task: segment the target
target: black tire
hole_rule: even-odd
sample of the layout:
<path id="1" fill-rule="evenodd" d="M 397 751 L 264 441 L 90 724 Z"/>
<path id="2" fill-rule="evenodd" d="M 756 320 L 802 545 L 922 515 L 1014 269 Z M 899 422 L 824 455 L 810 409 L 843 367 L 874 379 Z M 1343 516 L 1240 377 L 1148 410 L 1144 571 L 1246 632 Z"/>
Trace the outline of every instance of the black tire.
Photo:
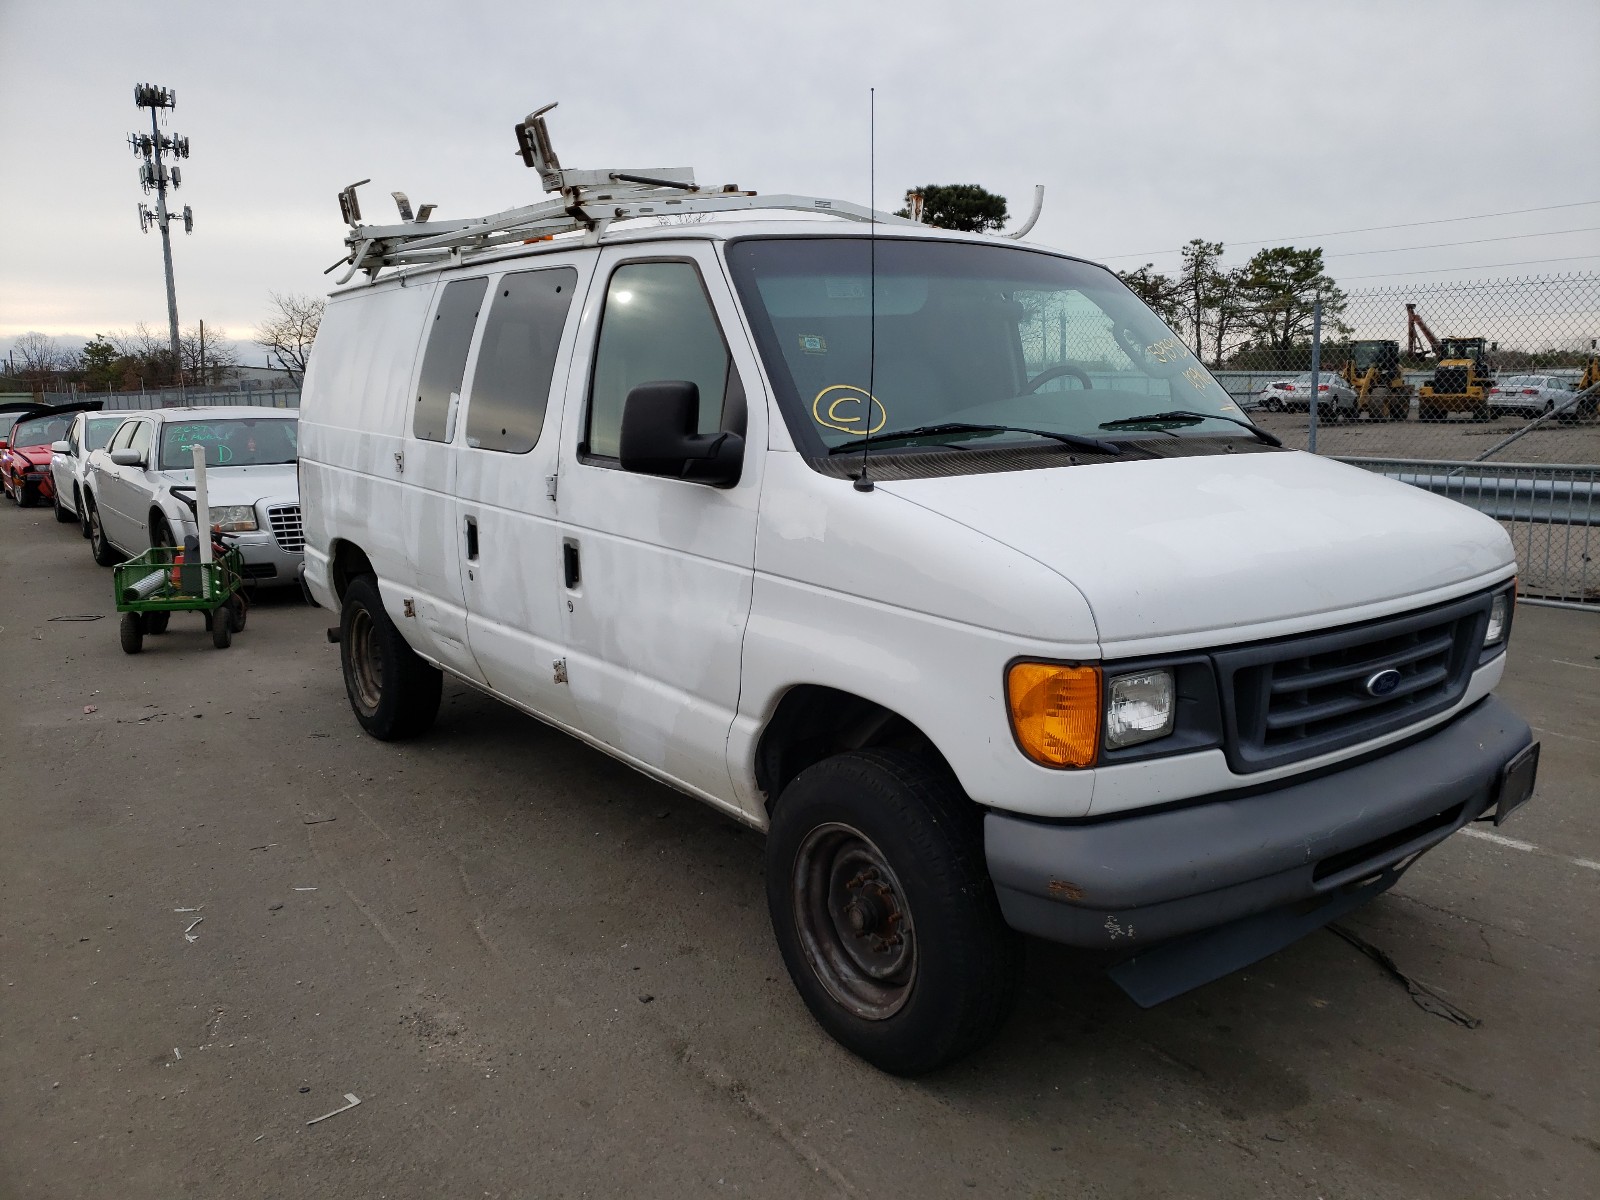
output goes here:
<path id="1" fill-rule="evenodd" d="M 141 653 L 144 629 L 141 615 L 133 612 L 127 612 L 122 615 L 119 631 L 121 646 L 124 652 L 131 655 Z"/>
<path id="2" fill-rule="evenodd" d="M 232 613 L 231 608 L 228 604 L 224 604 L 212 612 L 211 631 L 214 647 L 220 650 L 229 648 L 232 641 Z"/>
<path id="3" fill-rule="evenodd" d="M 154 513 L 150 522 L 149 531 L 150 547 L 176 548 L 177 544 L 174 539 L 169 523 L 163 514 Z"/>
<path id="4" fill-rule="evenodd" d="M 1021 984 L 1022 941 L 1003 920 L 983 856 L 981 815 L 943 765 L 905 750 L 868 750 L 833 756 L 801 772 L 782 793 L 768 834 L 766 861 L 768 906 L 777 940 L 794 985 L 820 1025 L 843 1046 L 884 1071 L 909 1077 L 935 1070 L 976 1049 L 996 1033 L 1013 1009 Z"/>
<path id="5" fill-rule="evenodd" d="M 77 520 L 76 515 L 65 508 L 61 501 L 59 490 L 53 494 L 52 500 L 55 518 L 58 523 L 69 523 Z"/>
<path id="6" fill-rule="evenodd" d="M 21 480 L 14 480 L 16 501 L 20 507 L 35 507 L 39 502 L 39 490 L 37 485 L 31 485 Z"/>
<path id="7" fill-rule="evenodd" d="M 74 503 L 81 534 L 84 539 L 90 538 L 90 532 L 83 494 L 80 488 L 75 483 L 74 488 Z"/>
<path id="8" fill-rule="evenodd" d="M 151 635 L 160 635 L 166 632 L 169 625 L 171 613 L 166 610 L 160 610 L 143 614 L 144 633 Z"/>
<path id="9" fill-rule="evenodd" d="M 105 537 L 97 506 L 91 498 L 86 501 L 87 517 L 90 528 L 90 536 L 91 548 L 95 562 L 100 566 L 109 567 L 116 565 L 122 557 Z"/>
<path id="10" fill-rule="evenodd" d="M 229 602 L 232 612 L 232 620 L 234 633 L 242 632 L 246 627 L 249 606 L 248 601 L 242 593 L 235 593 Z"/>
<path id="11" fill-rule="evenodd" d="M 363 575 L 350 583 L 342 600 L 340 622 L 341 663 L 350 704 L 363 729 L 381 740 L 402 740 L 425 733 L 437 715 L 442 692 L 442 673 L 415 654 L 384 610 L 375 579 Z"/>

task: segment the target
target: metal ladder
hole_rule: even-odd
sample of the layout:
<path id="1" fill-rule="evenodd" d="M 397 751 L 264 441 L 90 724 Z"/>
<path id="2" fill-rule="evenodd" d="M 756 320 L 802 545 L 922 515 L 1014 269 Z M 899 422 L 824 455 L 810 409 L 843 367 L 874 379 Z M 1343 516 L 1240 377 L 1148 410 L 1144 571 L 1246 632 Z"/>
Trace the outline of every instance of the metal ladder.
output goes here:
<path id="1" fill-rule="evenodd" d="M 356 190 L 370 179 L 349 185 L 339 193 L 341 215 L 351 228 L 344 238 L 348 255 L 323 272 L 346 268 L 336 282 L 342 285 L 363 271 L 371 282 L 387 267 L 460 263 L 507 245 L 544 240 L 564 233 L 583 231 L 583 244 L 596 245 L 613 222 L 641 217 L 720 213 L 749 210 L 819 213 L 852 221 L 925 227 L 920 223 L 845 201 L 793 195 L 761 196 L 733 185 L 697 186 L 692 168 L 629 170 L 574 170 L 562 168 L 552 148 L 544 116 L 557 106 L 553 103 L 535 111 L 514 127 L 523 164 L 538 171 L 546 192 L 560 193 L 558 198 L 477 218 L 431 221 L 434 205 L 424 205 L 414 214 L 406 193 L 393 192 L 403 223 L 391 225 L 363 225 Z"/>

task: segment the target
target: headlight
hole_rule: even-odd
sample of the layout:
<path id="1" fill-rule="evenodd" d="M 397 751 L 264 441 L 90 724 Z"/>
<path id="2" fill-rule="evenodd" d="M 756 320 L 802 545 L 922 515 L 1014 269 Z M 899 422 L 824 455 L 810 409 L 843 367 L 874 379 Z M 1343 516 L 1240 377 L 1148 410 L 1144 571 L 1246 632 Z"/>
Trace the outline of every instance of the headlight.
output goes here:
<path id="1" fill-rule="evenodd" d="M 255 531 L 258 527 L 254 506 L 249 505 L 211 507 L 210 514 L 213 527 L 223 532 L 234 532 Z"/>
<path id="2" fill-rule="evenodd" d="M 1098 667 L 1029 662 L 1014 663 L 1007 672 L 1008 713 L 1018 745 L 1028 757 L 1042 765 L 1054 767 L 1090 767 L 1098 754 L 1101 710 L 1101 673 Z"/>
<path id="3" fill-rule="evenodd" d="M 1107 681 L 1105 712 L 1105 745 L 1110 749 L 1126 747 L 1166 736 L 1174 730 L 1175 692 L 1173 674 L 1167 670 L 1153 670 L 1115 677 Z"/>
<path id="4" fill-rule="evenodd" d="M 1484 640 L 1485 647 L 1496 645 L 1505 639 L 1512 606 L 1513 592 L 1501 592 L 1493 598 Z"/>

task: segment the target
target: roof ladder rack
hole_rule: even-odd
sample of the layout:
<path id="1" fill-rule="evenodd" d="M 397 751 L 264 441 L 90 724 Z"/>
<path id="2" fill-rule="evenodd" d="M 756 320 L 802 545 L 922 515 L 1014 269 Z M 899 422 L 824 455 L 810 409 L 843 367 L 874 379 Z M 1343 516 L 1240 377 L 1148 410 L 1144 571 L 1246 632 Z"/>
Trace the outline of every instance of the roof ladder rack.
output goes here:
<path id="1" fill-rule="evenodd" d="M 430 220 L 435 205 L 423 205 L 414 216 L 405 193 L 393 193 L 403 222 L 391 225 L 363 225 L 356 190 L 369 179 L 348 186 L 339 193 L 341 216 L 351 226 L 344 239 L 348 254 L 324 273 L 346 267 L 336 283 L 344 284 L 362 271 L 373 281 L 384 268 L 457 262 L 509 245 L 542 240 L 561 234 L 582 231 L 586 244 L 597 244 L 612 222 L 640 217 L 776 210 L 826 214 L 857 222 L 919 224 L 850 202 L 793 195 L 761 196 L 733 185 L 697 186 L 691 167 L 618 170 L 574 170 L 562 168 L 551 145 L 544 115 L 557 106 L 553 103 L 531 113 L 515 127 L 518 150 L 526 166 L 538 171 L 545 190 L 559 197 L 473 219 Z"/>

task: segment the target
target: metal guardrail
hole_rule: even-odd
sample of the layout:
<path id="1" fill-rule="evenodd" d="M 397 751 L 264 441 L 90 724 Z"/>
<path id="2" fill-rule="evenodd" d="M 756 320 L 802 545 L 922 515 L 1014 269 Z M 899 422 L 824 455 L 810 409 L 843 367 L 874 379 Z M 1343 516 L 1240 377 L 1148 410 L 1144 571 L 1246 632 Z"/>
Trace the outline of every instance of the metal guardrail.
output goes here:
<path id="1" fill-rule="evenodd" d="M 1585 464 L 1514 464 L 1436 460 L 1344 457 L 1343 461 L 1466 504 L 1499 521 L 1512 538 L 1519 564 L 1519 595 L 1527 601 L 1600 611 L 1600 466 Z"/>

